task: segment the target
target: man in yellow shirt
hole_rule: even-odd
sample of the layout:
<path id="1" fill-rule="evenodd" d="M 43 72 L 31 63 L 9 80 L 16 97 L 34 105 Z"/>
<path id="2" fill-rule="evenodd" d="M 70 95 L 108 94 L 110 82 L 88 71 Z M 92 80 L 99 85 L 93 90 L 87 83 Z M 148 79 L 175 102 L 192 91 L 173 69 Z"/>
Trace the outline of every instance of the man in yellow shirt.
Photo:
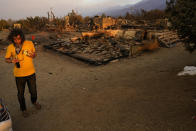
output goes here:
<path id="1" fill-rule="evenodd" d="M 31 97 L 31 101 L 33 105 L 34 105 L 36 109 L 41 109 L 41 105 L 37 102 L 37 97 L 36 80 L 35 69 L 33 63 L 33 58 L 37 57 L 36 56 L 34 45 L 31 41 L 29 41 L 25 40 L 25 36 L 21 29 L 13 29 L 10 33 L 8 37 L 8 41 L 9 39 L 12 43 L 8 46 L 5 58 L 5 61 L 8 63 L 13 63 L 14 65 L 14 70 L 13 72 L 15 77 L 18 94 L 17 93 L 19 104 L 20 104 L 20 108 L 22 112 L 24 117 L 26 117 L 29 115 L 26 109 L 25 99 L 24 97 L 25 87 L 26 83 L 27 83 Z"/>

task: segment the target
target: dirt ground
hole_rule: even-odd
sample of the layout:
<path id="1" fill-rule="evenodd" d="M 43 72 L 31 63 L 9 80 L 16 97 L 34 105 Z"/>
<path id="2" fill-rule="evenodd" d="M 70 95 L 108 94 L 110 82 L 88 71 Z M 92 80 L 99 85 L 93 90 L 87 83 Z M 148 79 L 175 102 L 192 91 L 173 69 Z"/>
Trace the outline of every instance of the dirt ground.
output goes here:
<path id="1" fill-rule="evenodd" d="M 79 61 L 72 58 L 43 49 L 41 45 L 36 47 L 38 55 L 34 62 L 36 67 L 38 94 L 38 100 L 42 105 L 42 109 L 38 111 L 34 109 L 30 101 L 28 88 L 26 88 L 25 96 L 28 110 L 31 115 L 27 118 L 23 118 L 19 109 L 19 105 L 17 99 L 17 92 L 14 78 L 12 72 L 13 65 L 4 62 L 5 50 L 0 50 L 0 97 L 2 97 L 10 111 L 12 118 L 14 131 L 196 131 L 196 121 L 190 118 L 196 113 L 196 102 L 192 101 L 193 96 L 196 95 L 196 76 L 177 76 L 177 73 L 181 71 L 187 65 L 196 65 L 196 52 L 192 54 L 186 52 L 182 46 L 178 46 L 173 48 L 161 48 L 153 52 L 147 52 L 135 58 L 127 58 L 101 66 L 92 66 Z"/>

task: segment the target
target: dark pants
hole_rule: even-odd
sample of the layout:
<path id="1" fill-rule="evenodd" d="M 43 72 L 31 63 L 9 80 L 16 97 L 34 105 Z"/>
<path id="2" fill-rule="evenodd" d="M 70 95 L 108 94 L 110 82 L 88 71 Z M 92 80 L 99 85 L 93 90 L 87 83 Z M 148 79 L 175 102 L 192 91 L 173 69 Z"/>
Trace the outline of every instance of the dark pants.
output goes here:
<path id="1" fill-rule="evenodd" d="M 20 106 L 21 111 L 27 110 L 26 109 L 26 105 L 24 96 L 25 88 L 26 83 L 27 83 L 29 90 L 29 91 L 31 95 L 31 101 L 33 104 L 36 103 L 37 99 L 36 81 L 36 75 L 34 74 L 29 76 L 23 77 L 15 77 L 17 89 L 18 91 L 17 97 L 18 95 L 18 99 Z"/>

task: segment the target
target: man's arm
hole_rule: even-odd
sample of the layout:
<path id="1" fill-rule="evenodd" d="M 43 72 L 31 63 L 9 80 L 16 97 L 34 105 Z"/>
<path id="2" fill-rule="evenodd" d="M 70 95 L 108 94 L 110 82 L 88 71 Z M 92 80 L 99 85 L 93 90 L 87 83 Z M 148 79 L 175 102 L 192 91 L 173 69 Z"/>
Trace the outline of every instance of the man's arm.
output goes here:
<path id="1" fill-rule="evenodd" d="M 11 46 L 8 46 L 7 49 L 5 57 L 5 62 L 8 63 L 12 63 L 13 57 L 12 59 Z"/>
<path id="2" fill-rule="evenodd" d="M 31 51 L 29 53 L 29 57 L 34 58 L 37 56 L 34 44 L 32 43 L 31 47 Z"/>
<path id="3" fill-rule="evenodd" d="M 5 57 L 5 62 L 10 63 L 14 63 L 14 65 L 17 61 L 18 62 L 20 61 L 16 59 L 6 58 Z"/>

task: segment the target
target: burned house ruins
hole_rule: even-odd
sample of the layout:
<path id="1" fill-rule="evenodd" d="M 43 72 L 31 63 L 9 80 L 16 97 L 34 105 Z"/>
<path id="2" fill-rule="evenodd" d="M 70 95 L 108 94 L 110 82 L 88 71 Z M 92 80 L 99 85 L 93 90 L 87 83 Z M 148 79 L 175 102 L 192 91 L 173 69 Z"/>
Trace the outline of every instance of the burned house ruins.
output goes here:
<path id="1" fill-rule="evenodd" d="M 62 38 L 55 41 L 50 45 L 46 45 L 45 48 L 53 50 L 67 55 L 94 65 L 99 65 L 107 63 L 110 61 L 121 58 L 131 56 L 135 56 L 143 51 L 152 51 L 161 47 L 165 47 L 169 48 L 174 46 L 177 44 L 181 43 L 181 41 L 178 37 L 176 33 L 167 29 L 167 22 L 163 22 L 157 21 L 154 25 L 146 22 L 146 21 L 141 22 L 140 21 L 141 25 L 134 21 L 130 22 L 124 19 L 120 19 L 109 17 L 102 18 L 101 16 L 97 16 L 89 20 L 88 31 L 80 31 L 80 36 L 70 38 L 66 40 Z M 69 19 L 69 15 L 66 18 L 66 23 L 67 23 L 65 28 L 70 28 Z"/>

